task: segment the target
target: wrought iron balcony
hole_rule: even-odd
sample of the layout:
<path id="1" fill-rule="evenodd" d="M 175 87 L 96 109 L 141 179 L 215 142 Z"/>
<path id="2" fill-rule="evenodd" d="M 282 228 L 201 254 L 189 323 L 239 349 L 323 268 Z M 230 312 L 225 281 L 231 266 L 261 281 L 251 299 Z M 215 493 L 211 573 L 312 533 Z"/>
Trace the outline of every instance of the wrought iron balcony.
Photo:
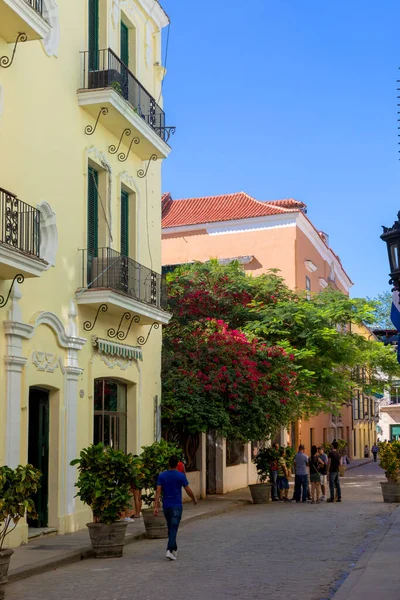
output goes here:
<path id="1" fill-rule="evenodd" d="M 152 270 L 110 248 L 99 248 L 95 251 L 81 250 L 82 256 L 82 288 L 86 290 L 109 290 L 123 294 L 133 299 L 164 311 L 166 307 L 165 278 Z"/>
<path id="2" fill-rule="evenodd" d="M 39 258 L 40 244 L 40 212 L 35 208 L 18 199 L 15 195 L 1 188 L 0 189 L 0 242 L 29 255 Z"/>
<path id="3" fill-rule="evenodd" d="M 26 41 L 43 39 L 50 33 L 51 27 L 46 18 L 45 11 L 44 0 L 0 0 L 0 37 L 8 43 L 18 44 Z M 2 67 L 7 66 L 2 60 Z M 6 56 L 10 56 L 8 52 Z"/>
<path id="4" fill-rule="evenodd" d="M 150 126 L 164 142 L 167 142 L 171 134 L 175 132 L 175 127 L 165 127 L 165 114 L 154 98 L 143 86 L 128 68 L 111 49 L 102 49 L 95 53 L 87 51 L 81 53 L 83 58 L 83 67 L 81 90 L 96 90 L 110 88 L 122 96 L 131 106 L 134 112 Z"/>

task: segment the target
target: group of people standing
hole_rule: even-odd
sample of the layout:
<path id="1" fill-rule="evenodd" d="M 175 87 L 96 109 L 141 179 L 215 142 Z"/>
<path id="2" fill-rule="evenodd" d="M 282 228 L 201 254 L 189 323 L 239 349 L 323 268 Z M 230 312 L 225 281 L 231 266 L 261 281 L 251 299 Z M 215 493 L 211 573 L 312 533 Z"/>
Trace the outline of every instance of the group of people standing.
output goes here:
<path id="1" fill-rule="evenodd" d="M 338 449 L 338 443 L 334 440 L 331 451 L 326 455 L 323 446 L 312 446 L 310 458 L 305 453 L 305 446 L 301 444 L 294 459 L 295 479 L 294 495 L 291 500 L 298 503 L 309 501 L 313 504 L 324 501 L 331 502 L 335 501 L 340 502 L 342 496 L 339 475 L 339 467 L 341 463 L 341 459 Z M 289 501 L 289 484 L 290 470 L 285 459 L 285 449 L 275 444 L 274 449 L 279 452 L 279 460 L 271 466 L 272 500 L 285 502 Z M 329 498 L 326 496 L 329 485 Z"/>

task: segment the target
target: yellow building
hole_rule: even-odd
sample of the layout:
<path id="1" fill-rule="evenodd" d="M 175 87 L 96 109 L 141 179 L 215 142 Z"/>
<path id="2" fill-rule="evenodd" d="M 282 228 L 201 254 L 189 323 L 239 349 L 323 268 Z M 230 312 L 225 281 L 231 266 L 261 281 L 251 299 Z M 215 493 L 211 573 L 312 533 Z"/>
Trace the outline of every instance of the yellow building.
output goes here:
<path id="1" fill-rule="evenodd" d="M 0 464 L 16 465 L 31 462 L 43 471 L 42 487 L 37 500 L 39 520 L 31 526 L 55 528 L 60 534 L 84 527 L 90 513 L 75 497 L 76 470 L 69 463 L 86 446 L 96 440 L 136 453 L 159 434 L 161 327 L 171 317 L 165 310 L 161 270 L 161 164 L 171 151 L 167 142 L 174 128 L 168 127 L 162 107 L 161 86 L 165 71 L 161 65 L 161 32 L 170 22 L 157 0 L 0 0 L 0 296 L 2 327 L 0 335 Z M 28 523 L 17 527 L 10 542 L 14 546 L 28 539 Z"/>
<path id="2" fill-rule="evenodd" d="M 352 449 L 351 456 L 357 459 L 364 458 L 366 447 L 368 447 L 368 456 L 371 457 L 371 449 L 377 440 L 377 434 L 376 427 L 379 420 L 379 401 L 375 396 L 366 394 L 359 390 L 355 390 L 352 401 L 353 409 Z M 373 332 L 365 325 L 360 325 L 352 324 L 351 327 L 353 332 L 363 336 L 367 339 L 375 338 Z M 365 380 L 368 376 L 367 370 L 363 369 L 359 376 Z"/>

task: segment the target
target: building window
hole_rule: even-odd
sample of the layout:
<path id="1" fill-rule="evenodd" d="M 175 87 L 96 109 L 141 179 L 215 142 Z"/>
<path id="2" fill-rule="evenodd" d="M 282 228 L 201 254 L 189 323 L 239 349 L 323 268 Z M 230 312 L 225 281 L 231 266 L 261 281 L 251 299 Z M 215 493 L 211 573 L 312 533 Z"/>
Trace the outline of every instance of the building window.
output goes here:
<path id="1" fill-rule="evenodd" d="M 308 299 L 312 298 L 311 297 L 311 281 L 309 277 L 307 275 L 306 277 L 306 294 Z"/>
<path id="2" fill-rule="evenodd" d="M 93 438 L 94 444 L 102 443 L 115 449 L 119 449 L 125 452 L 127 451 L 127 394 L 126 385 L 114 379 L 97 379 L 94 383 L 94 433 Z"/>
<path id="3" fill-rule="evenodd" d="M 88 7 L 88 16 L 89 28 L 88 35 L 89 63 L 89 71 L 97 71 L 99 67 L 99 0 L 89 0 Z"/>
<path id="4" fill-rule="evenodd" d="M 226 466 L 235 466 L 241 464 L 246 463 L 245 452 L 245 445 L 241 441 L 234 439 L 226 439 Z"/>
<path id="5" fill-rule="evenodd" d="M 400 404 L 400 386 L 398 385 L 392 385 L 390 389 L 390 403 L 393 404 Z"/>
<path id="6" fill-rule="evenodd" d="M 129 193 L 121 189 L 121 233 L 120 231 L 121 239 L 121 255 L 125 256 L 129 256 Z"/>
<path id="7" fill-rule="evenodd" d="M 87 204 L 88 208 L 87 213 L 87 249 L 89 258 L 97 257 L 98 253 L 98 232 L 99 228 L 98 217 L 98 185 L 99 181 L 98 172 L 93 168 L 89 166 L 88 171 L 88 197 Z"/>
<path id="8" fill-rule="evenodd" d="M 129 29 L 121 20 L 120 43 L 120 57 L 122 62 L 129 68 Z"/>

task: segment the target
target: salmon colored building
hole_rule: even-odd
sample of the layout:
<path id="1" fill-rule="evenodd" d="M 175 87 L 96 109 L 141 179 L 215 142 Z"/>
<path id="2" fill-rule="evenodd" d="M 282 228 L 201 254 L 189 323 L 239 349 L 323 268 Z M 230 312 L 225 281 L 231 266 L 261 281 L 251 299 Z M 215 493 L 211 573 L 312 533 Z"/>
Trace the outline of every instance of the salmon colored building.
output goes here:
<path id="1" fill-rule="evenodd" d="M 330 247 L 328 235 L 318 230 L 307 216 L 307 208 L 304 203 L 293 199 L 269 201 L 258 201 L 244 192 L 200 198 L 173 199 L 169 193 L 162 197 L 162 260 L 165 271 L 176 265 L 215 258 L 222 262 L 239 260 L 246 272 L 257 275 L 267 272 L 270 268 L 279 269 L 290 288 L 316 293 L 329 286 L 348 295 L 352 284 L 338 257 Z M 281 443 L 285 443 L 290 439 L 293 444 L 304 443 L 308 452 L 312 444 L 331 441 L 335 438 L 347 439 L 350 455 L 352 446 L 352 407 L 344 405 L 340 417 L 325 413 L 292 426 L 292 431 L 282 435 Z"/>

